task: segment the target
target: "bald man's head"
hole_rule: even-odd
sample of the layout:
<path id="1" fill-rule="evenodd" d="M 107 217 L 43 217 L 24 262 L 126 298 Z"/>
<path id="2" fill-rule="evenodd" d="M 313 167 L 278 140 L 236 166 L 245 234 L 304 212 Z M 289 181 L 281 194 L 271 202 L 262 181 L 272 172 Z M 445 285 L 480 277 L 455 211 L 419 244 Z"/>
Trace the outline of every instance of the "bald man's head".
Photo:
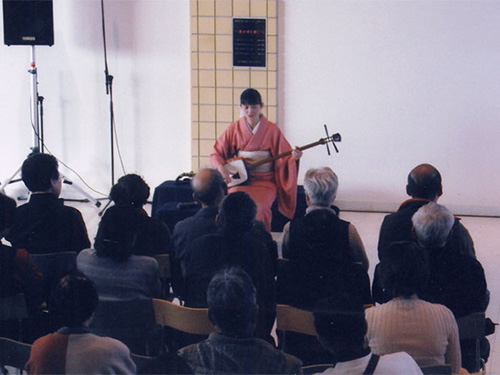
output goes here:
<path id="1" fill-rule="evenodd" d="M 428 199 L 434 201 L 442 195 L 442 180 L 439 171 L 433 166 L 429 164 L 420 164 L 413 169 L 408 176 L 407 192 L 411 197 L 415 198 Z"/>
<path id="2" fill-rule="evenodd" d="M 205 168 L 200 170 L 195 176 L 192 181 L 193 198 L 197 201 L 204 207 L 210 207 L 219 206 L 227 192 L 227 188 L 221 173 L 214 169 Z"/>

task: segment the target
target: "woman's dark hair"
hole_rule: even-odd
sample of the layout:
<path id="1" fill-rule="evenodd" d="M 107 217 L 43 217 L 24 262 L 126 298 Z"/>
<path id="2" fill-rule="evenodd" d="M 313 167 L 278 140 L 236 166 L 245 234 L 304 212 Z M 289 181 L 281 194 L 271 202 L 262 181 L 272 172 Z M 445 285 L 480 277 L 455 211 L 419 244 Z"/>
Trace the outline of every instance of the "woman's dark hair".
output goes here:
<path id="1" fill-rule="evenodd" d="M 50 310 L 54 318 L 61 326 L 74 327 L 80 327 L 90 318 L 97 308 L 98 302 L 98 294 L 95 286 L 93 282 L 82 274 L 71 274 L 63 277 L 54 288 L 51 295 L 50 304 Z"/>
<path id="2" fill-rule="evenodd" d="M 110 198 L 114 201 L 115 205 L 128 205 L 138 207 L 142 207 L 146 203 L 150 193 L 150 188 L 144 180 L 143 178 L 136 174 L 128 174 L 121 177 L 115 185 L 111 189 L 110 194 Z"/>
<path id="3" fill-rule="evenodd" d="M 101 220 L 95 240 L 94 247 L 98 256 L 105 257 L 109 257 L 117 261 L 123 261 L 129 258 L 132 254 L 135 245 L 144 222 L 144 215 L 134 207 L 130 206 L 112 206 L 106 211 Z"/>
<path id="4" fill-rule="evenodd" d="M 415 243 L 411 242 L 392 242 L 388 248 L 379 265 L 382 287 L 387 291 L 392 298 L 397 297 L 402 297 L 409 298 L 414 294 L 418 294 L 422 292 L 426 286 L 429 275 L 426 252 Z"/>
<path id="5" fill-rule="evenodd" d="M 240 98 L 240 104 L 247 105 L 262 105 L 262 101 L 260 93 L 256 90 L 252 88 L 247 88 L 249 89 L 244 90 L 241 95 Z"/>

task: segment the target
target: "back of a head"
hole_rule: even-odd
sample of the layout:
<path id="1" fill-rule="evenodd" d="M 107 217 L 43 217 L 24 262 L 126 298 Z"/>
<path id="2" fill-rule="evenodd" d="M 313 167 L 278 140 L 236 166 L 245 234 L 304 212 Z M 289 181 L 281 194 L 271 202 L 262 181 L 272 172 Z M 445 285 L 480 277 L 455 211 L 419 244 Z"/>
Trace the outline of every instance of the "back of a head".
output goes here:
<path id="1" fill-rule="evenodd" d="M 136 174 L 128 174 L 121 177 L 118 181 L 112 188 L 110 192 L 110 197 L 116 205 L 128 205 L 136 207 L 142 207 L 146 203 L 150 193 L 150 188 L 144 180 L 143 178 Z"/>
<path id="2" fill-rule="evenodd" d="M 256 290 L 250 277 L 245 271 L 238 267 L 224 268 L 212 278 L 207 290 L 207 300 L 209 311 L 209 315 L 213 323 L 224 333 L 235 335 L 242 335 L 251 333 L 256 319 Z"/>
<path id="3" fill-rule="evenodd" d="M 16 201 L 9 197 L 5 195 L 0 193 L 0 240 L 3 236 L 3 232 L 10 227 L 13 223 L 16 206 Z"/>
<path id="4" fill-rule="evenodd" d="M 113 206 L 108 208 L 100 221 L 95 241 L 94 247 L 98 256 L 109 257 L 117 261 L 122 261 L 127 259 L 131 256 L 140 231 L 144 222 L 144 215 L 139 212 L 135 207 L 129 206 Z"/>
<path id="5" fill-rule="evenodd" d="M 434 247 L 443 247 L 446 243 L 455 221 L 455 219 L 453 215 L 446 207 L 433 202 L 431 202 L 421 207 L 413 216 L 412 219 L 413 229 L 418 241 L 422 246 L 427 248 Z"/>
<path id="6" fill-rule="evenodd" d="M 248 194 L 242 191 L 238 191 L 228 195 L 221 204 L 219 212 L 221 224 L 223 228 L 227 228 L 239 232 L 245 232 L 251 229 L 255 220 L 257 209 L 256 204 Z"/>
<path id="7" fill-rule="evenodd" d="M 262 105 L 262 101 L 260 93 L 256 90 L 252 88 L 247 88 L 249 89 L 244 90 L 240 96 L 240 104 L 247 105 Z"/>
<path id="8" fill-rule="evenodd" d="M 367 325 L 364 314 L 364 310 L 362 302 L 348 294 L 339 293 L 334 297 L 325 299 L 318 302 L 314 311 L 314 324 L 319 340 L 325 348 L 331 352 L 339 361 L 349 356 L 350 353 L 358 353 L 365 345 L 365 335 L 367 331 Z"/>
<path id="9" fill-rule="evenodd" d="M 409 298 L 414 294 L 418 294 L 423 291 L 426 286 L 428 278 L 428 271 L 427 260 L 425 251 L 416 244 L 412 242 L 393 242 L 387 249 L 386 255 L 382 259 L 379 266 L 382 287 L 386 290 L 392 298 L 397 297 Z"/>
<path id="10" fill-rule="evenodd" d="M 313 205 L 325 207 L 330 207 L 335 199 L 338 187 L 338 176 L 328 167 L 324 167 L 317 169 L 309 169 L 306 173 L 304 179 L 304 188 L 309 198 L 310 204 Z"/>
<path id="11" fill-rule="evenodd" d="M 87 278 L 83 275 L 67 275 L 61 279 L 52 292 L 50 305 L 51 311 L 55 316 L 57 320 L 62 326 L 73 327 L 80 327 L 90 318 L 97 308 L 98 302 L 98 296 L 96 288 L 92 281 Z"/>
<path id="12" fill-rule="evenodd" d="M 408 194 L 414 198 L 417 198 L 433 200 L 442 194 L 442 180 L 439 171 L 433 166 L 429 164 L 420 164 L 411 171 L 408 176 L 407 189 Z"/>
<path id="13" fill-rule="evenodd" d="M 192 184 L 193 195 L 196 200 L 202 204 L 211 207 L 218 206 L 227 193 L 227 186 L 220 172 L 214 169 L 206 168 L 200 170 L 193 179 Z"/>
<path id="14" fill-rule="evenodd" d="M 57 159 L 52 155 L 40 153 L 35 153 L 28 156 L 28 157 L 23 163 L 21 170 L 22 179 L 28 189 L 32 192 L 41 192 L 48 191 L 52 186 L 52 181 L 59 179 L 58 164 Z"/>

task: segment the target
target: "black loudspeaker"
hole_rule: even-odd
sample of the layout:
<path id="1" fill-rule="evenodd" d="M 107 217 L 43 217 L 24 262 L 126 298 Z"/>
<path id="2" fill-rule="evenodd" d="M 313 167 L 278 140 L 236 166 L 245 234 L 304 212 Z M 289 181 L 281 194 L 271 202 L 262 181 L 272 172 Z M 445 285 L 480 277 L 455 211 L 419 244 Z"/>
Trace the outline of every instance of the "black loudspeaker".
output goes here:
<path id="1" fill-rule="evenodd" d="M 54 44 L 53 17 L 53 4 L 52 0 L 3 0 L 4 41 L 5 45 L 48 45 L 50 46 Z"/>

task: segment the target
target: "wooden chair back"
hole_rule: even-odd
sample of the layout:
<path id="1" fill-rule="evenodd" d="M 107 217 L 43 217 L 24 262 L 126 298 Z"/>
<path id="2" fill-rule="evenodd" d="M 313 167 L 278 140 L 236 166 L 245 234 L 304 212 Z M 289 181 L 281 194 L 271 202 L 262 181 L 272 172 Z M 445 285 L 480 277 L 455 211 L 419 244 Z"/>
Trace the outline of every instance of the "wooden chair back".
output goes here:
<path id="1" fill-rule="evenodd" d="M 276 314 L 277 330 L 284 331 L 291 331 L 308 335 L 316 336 L 316 331 L 314 325 L 314 317 L 312 312 L 300 309 L 287 305 L 278 304 Z"/>
<path id="2" fill-rule="evenodd" d="M 153 299 L 153 305 L 157 324 L 164 327 L 169 327 L 190 334 L 207 335 L 215 331 L 215 327 L 208 317 L 208 308 L 193 308 L 181 306 L 166 300 Z"/>
<path id="3" fill-rule="evenodd" d="M 6 366 L 13 367 L 20 370 L 21 375 L 23 373 L 24 367 L 30 356 L 31 349 L 31 345 L 10 339 L 2 337 L 0 337 L 0 364 L 3 368 Z"/>

